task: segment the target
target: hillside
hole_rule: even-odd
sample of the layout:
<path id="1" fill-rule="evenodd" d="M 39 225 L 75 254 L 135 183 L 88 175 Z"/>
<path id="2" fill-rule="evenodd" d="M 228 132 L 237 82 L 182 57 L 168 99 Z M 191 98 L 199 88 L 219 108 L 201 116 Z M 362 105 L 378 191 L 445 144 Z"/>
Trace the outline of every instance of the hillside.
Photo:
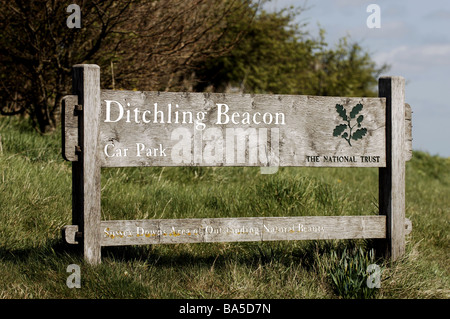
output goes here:
<path id="1" fill-rule="evenodd" d="M 357 246 L 362 250 L 351 258 L 367 258 L 371 242 L 362 240 L 195 244 L 109 248 L 103 250 L 102 264 L 97 267 L 88 266 L 73 250 L 62 243 L 60 228 L 71 223 L 71 164 L 61 159 L 61 134 L 39 135 L 13 118 L 0 118 L 0 133 L 4 150 L 0 160 L 0 298 L 326 298 L 345 298 L 334 285 L 332 275 L 337 273 L 335 253 L 351 252 Z M 207 217 L 350 215 L 372 214 L 377 213 L 378 171 L 370 168 L 282 168 L 274 175 L 261 175 L 258 168 L 102 168 L 102 219 L 182 218 Z M 413 222 L 413 231 L 407 238 L 407 253 L 403 259 L 393 264 L 376 261 L 382 267 L 381 288 L 370 295 L 379 298 L 450 298 L 449 260 L 450 180 L 450 159 L 415 151 L 406 171 L 406 217 Z M 82 289 L 68 289 L 66 267 L 71 264 L 81 265 Z"/>

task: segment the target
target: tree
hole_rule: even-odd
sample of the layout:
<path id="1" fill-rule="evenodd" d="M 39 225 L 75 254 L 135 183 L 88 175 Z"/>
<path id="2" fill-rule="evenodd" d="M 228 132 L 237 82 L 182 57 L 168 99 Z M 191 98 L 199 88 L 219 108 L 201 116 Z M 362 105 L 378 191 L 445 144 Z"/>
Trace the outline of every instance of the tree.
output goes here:
<path id="1" fill-rule="evenodd" d="M 314 84 L 313 87 L 314 94 L 327 96 L 377 96 L 377 91 L 378 77 L 389 68 L 387 65 L 377 66 L 368 53 L 363 51 L 360 45 L 356 43 L 349 43 L 348 38 L 345 37 L 340 39 L 339 43 L 335 49 L 330 49 L 324 46 L 323 49 L 316 53 L 316 73 L 312 80 Z"/>
<path id="2" fill-rule="evenodd" d="M 36 128 L 43 133 L 54 130 L 58 122 L 58 111 L 62 97 L 71 91 L 71 69 L 74 64 L 93 63 L 101 65 L 102 88 L 114 87 L 138 88 L 142 90 L 163 90 L 184 88 L 189 77 L 191 65 L 200 63 L 206 58 L 219 55 L 227 50 L 226 45 L 220 48 L 213 45 L 227 33 L 228 27 L 226 17 L 254 6 L 251 2 L 240 0 L 217 1 L 213 0 L 134 0 L 104 1 L 86 0 L 80 1 L 82 27 L 70 29 L 66 24 L 68 3 L 52 0 L 16 0 L 12 1 L 0 0 L 0 115 L 27 114 Z M 230 46 L 233 42 L 233 37 L 228 37 Z"/>
<path id="3" fill-rule="evenodd" d="M 52 0 L 0 0 L 0 115 L 26 114 L 38 131 L 45 133 L 53 130 L 57 126 L 61 97 L 71 93 L 71 73 L 73 64 L 96 63 L 101 67 L 101 88 L 152 90 L 201 90 L 224 91 L 231 86 L 246 92 L 261 93 L 366 96 L 375 95 L 376 79 L 384 67 L 378 68 L 357 43 L 350 44 L 344 37 L 336 48 L 329 48 L 325 42 L 323 29 L 316 40 L 303 30 L 307 27 L 293 22 L 304 10 L 290 8 L 271 13 L 260 11 L 260 3 L 256 0 L 105 0 L 77 0 L 81 10 L 81 29 L 69 28 L 66 24 L 68 3 Z"/>
<path id="4" fill-rule="evenodd" d="M 243 92 L 258 93 L 353 96 L 376 96 L 377 77 L 388 67 L 384 66 L 378 68 L 367 53 L 356 43 L 349 43 L 348 38 L 342 38 L 336 48 L 329 48 L 324 39 L 325 31 L 321 30 L 317 38 L 313 38 L 305 30 L 306 24 L 300 25 L 293 20 L 305 11 L 301 8 L 287 8 L 279 11 L 270 13 L 263 11 L 257 13 L 255 18 L 248 16 L 248 20 L 253 19 L 252 23 L 241 21 L 249 26 L 237 45 L 226 54 L 216 59 L 209 59 L 197 73 L 199 79 L 198 90 L 224 91 L 231 87 L 237 88 Z M 241 26 L 237 23 L 236 30 L 242 30 Z"/>

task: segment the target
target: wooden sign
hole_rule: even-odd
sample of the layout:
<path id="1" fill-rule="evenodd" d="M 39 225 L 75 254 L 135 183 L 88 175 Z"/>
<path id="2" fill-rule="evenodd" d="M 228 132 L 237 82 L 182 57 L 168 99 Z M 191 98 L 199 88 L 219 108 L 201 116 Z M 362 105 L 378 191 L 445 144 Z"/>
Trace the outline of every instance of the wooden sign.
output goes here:
<path id="1" fill-rule="evenodd" d="M 199 242 L 364 238 L 385 238 L 385 248 L 394 260 L 404 252 L 405 225 L 410 230 L 410 222 L 404 218 L 404 161 L 411 157 L 411 114 L 409 106 L 404 104 L 404 80 L 399 77 L 380 79 L 380 98 L 325 97 L 293 95 L 189 93 L 123 91 L 101 90 L 99 80 L 100 71 L 97 65 L 76 65 L 74 69 L 74 94 L 63 98 L 63 157 L 73 163 L 73 216 L 74 224 L 65 228 L 66 241 L 73 243 L 82 240 L 85 258 L 92 263 L 100 263 L 100 246 Z M 380 216 L 233 218 L 205 219 L 100 221 L 100 167 L 126 167 L 128 166 L 252 166 L 376 167 L 380 167 Z"/>
<path id="2" fill-rule="evenodd" d="M 140 166 L 339 166 L 382 167 L 386 164 L 385 144 L 385 98 L 355 98 L 273 95 L 148 92 L 102 90 L 99 122 L 100 136 L 97 150 L 101 167 Z M 66 140 L 71 142 L 65 146 L 64 155 L 68 160 L 76 161 L 77 125 L 72 125 L 66 132 Z M 66 123 L 74 123 L 77 119 L 71 111 L 65 114 Z"/>

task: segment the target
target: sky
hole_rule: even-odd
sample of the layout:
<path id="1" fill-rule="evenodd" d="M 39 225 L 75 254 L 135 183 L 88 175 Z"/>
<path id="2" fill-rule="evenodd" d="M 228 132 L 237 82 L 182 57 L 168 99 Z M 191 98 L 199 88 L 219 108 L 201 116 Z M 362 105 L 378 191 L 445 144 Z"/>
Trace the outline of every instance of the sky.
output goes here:
<path id="1" fill-rule="evenodd" d="M 411 105 L 413 113 L 413 149 L 445 157 L 450 157 L 450 0 L 368 0 L 311 0 L 307 1 L 281 0 L 273 0 L 265 6 L 265 10 L 280 9 L 291 6 L 304 6 L 308 8 L 298 16 L 296 22 L 308 24 L 306 28 L 312 36 L 317 36 L 320 27 L 326 31 L 326 40 L 330 47 L 336 45 L 339 39 L 346 36 L 363 47 L 378 65 L 388 64 L 391 68 L 380 76 L 403 76 L 406 81 L 406 102 Z M 367 21 L 372 12 L 367 12 L 367 7 L 371 4 L 377 4 L 380 9 L 380 28 L 368 28 Z"/>

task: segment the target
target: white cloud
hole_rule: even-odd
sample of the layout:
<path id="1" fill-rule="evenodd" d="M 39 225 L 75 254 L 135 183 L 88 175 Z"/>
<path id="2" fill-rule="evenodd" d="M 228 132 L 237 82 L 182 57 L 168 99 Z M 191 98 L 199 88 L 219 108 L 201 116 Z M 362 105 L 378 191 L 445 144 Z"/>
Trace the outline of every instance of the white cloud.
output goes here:
<path id="1" fill-rule="evenodd" d="M 450 11 L 440 10 L 438 11 L 434 11 L 425 16 L 425 18 L 431 20 L 438 19 L 442 19 L 446 20 L 450 19 Z"/>
<path id="2" fill-rule="evenodd" d="M 387 52 L 381 52 L 374 55 L 374 59 L 379 65 L 386 63 L 395 66 L 396 70 L 413 71 L 422 71 L 431 68 L 450 66 L 450 44 L 425 44 L 427 45 L 415 46 L 415 47 L 404 45 L 399 46 Z"/>
<path id="3" fill-rule="evenodd" d="M 363 4 L 367 4 L 375 2 L 372 0 L 363 0 L 365 1 L 357 0 L 337 0 L 335 4 L 339 7 L 346 7 L 350 6 L 351 7 L 360 6 Z"/>

